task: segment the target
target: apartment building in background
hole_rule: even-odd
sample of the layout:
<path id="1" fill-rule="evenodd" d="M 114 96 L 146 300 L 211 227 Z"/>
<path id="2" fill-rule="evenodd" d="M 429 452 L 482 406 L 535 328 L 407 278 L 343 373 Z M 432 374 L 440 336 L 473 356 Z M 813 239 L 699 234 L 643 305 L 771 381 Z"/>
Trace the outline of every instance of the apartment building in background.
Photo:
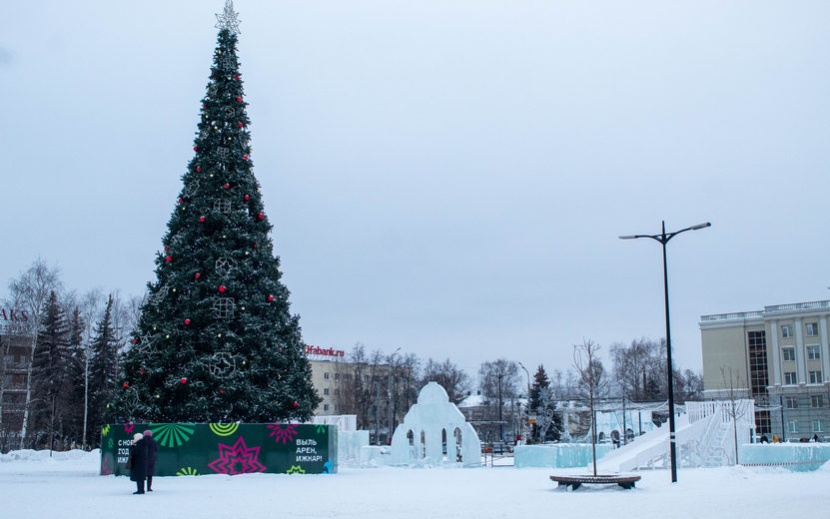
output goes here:
<path id="1" fill-rule="evenodd" d="M 701 316 L 700 324 L 703 363 L 704 397 L 713 399 L 751 398 L 755 400 L 757 434 L 774 434 L 785 439 L 807 438 L 828 436 L 830 424 L 830 341 L 828 337 L 828 321 L 830 317 L 830 300 L 765 306 L 763 310 Z"/>
<path id="2" fill-rule="evenodd" d="M 22 425 L 28 377 L 28 369 L 31 352 L 31 337 L 28 330 L 28 317 L 25 313 L 8 308 L 0 308 L 0 376 L 2 380 L 2 419 L 0 423 L 0 452 L 5 452 L 11 448 L 20 448 L 20 433 Z"/>

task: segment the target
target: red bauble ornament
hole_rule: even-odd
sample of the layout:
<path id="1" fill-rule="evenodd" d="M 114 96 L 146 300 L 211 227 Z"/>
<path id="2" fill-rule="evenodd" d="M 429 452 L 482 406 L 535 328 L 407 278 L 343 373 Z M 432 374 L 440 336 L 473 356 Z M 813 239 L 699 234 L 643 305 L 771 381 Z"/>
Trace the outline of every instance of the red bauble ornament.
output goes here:
<path id="1" fill-rule="evenodd" d="M 144 369 L 142 369 L 144 368 L 140 369 L 139 373 L 142 375 L 144 375 L 146 373 Z"/>
<path id="2" fill-rule="evenodd" d="M 169 249 L 169 247 L 167 246 L 166 247 L 165 245 L 164 250 L 166 253 Z"/>
<path id="3" fill-rule="evenodd" d="M 228 189 L 230 188 L 230 184 L 229 183 L 225 183 L 223 187 L 224 189 Z"/>
<path id="4" fill-rule="evenodd" d="M 221 294 L 222 293 L 226 292 L 226 287 L 224 285 L 220 285 L 218 288 L 218 290 Z"/>
<path id="5" fill-rule="evenodd" d="M 172 256 L 168 255 L 167 257 L 166 255 L 165 261 L 168 263 L 172 262 L 173 260 Z"/>
<path id="6" fill-rule="evenodd" d="M 180 204 L 183 202 L 183 198 L 181 197 L 180 196 L 177 200 L 177 203 Z"/>
<path id="7" fill-rule="evenodd" d="M 299 404 L 297 403 L 299 402 L 295 401 L 293 403 L 293 407 L 296 408 L 297 408 Z"/>
<path id="8" fill-rule="evenodd" d="M 274 296 L 272 295 L 268 295 L 267 297 L 267 301 L 269 302 L 273 302 L 274 300 Z"/>
<path id="9" fill-rule="evenodd" d="M 180 380 L 181 385 L 182 384 L 186 384 L 187 383 L 187 379 L 186 377 L 182 377 Z"/>
<path id="10" fill-rule="evenodd" d="M 238 122 L 238 127 L 241 128 L 243 127 L 243 123 L 242 122 Z"/>
<path id="11" fill-rule="evenodd" d="M 219 393 L 223 395 L 225 394 L 225 391 L 222 389 L 220 389 Z"/>
<path id="12" fill-rule="evenodd" d="M 191 324 L 191 323 L 190 319 L 185 319 L 184 322 L 185 325 L 187 326 Z"/>
<path id="13" fill-rule="evenodd" d="M 263 213 L 259 213 L 258 216 L 258 218 L 259 220 L 263 220 L 265 216 Z"/>
<path id="14" fill-rule="evenodd" d="M 243 101 L 242 97 L 237 97 L 236 100 L 237 102 L 241 102 Z"/>
<path id="15" fill-rule="evenodd" d="M 137 344 L 138 342 L 138 338 L 134 338 L 132 342 L 134 343 L 132 344 Z"/>
<path id="16" fill-rule="evenodd" d="M 194 151 L 198 151 L 198 146 L 194 146 L 193 149 Z"/>
<path id="17" fill-rule="evenodd" d="M 240 80 L 240 75 L 235 75 L 235 79 L 238 80 Z"/>
<path id="18" fill-rule="evenodd" d="M 199 166 L 196 167 L 196 172 L 201 172 L 201 167 Z"/>
<path id="19" fill-rule="evenodd" d="M 200 216 L 199 221 L 200 223 L 204 223 L 206 221 L 206 217 L 202 216 Z"/>
<path id="20" fill-rule="evenodd" d="M 243 197 L 246 202 L 250 200 L 250 195 L 246 194 L 247 195 L 243 195 L 245 196 Z"/>
<path id="21" fill-rule="evenodd" d="M 247 161 L 248 159 L 248 155 L 243 155 L 243 160 Z"/>
<path id="22" fill-rule="evenodd" d="M 128 382 L 124 381 L 126 382 L 123 382 L 122 387 L 125 389 L 127 389 L 129 386 Z"/>
<path id="23" fill-rule="evenodd" d="M 198 279 L 202 276 L 201 275 L 198 271 L 197 273 L 195 273 L 194 277 L 196 278 L 194 279 Z"/>
<path id="24" fill-rule="evenodd" d="M 258 246 L 255 242 L 253 245 L 254 250 L 255 249 L 259 248 L 258 247 Z"/>

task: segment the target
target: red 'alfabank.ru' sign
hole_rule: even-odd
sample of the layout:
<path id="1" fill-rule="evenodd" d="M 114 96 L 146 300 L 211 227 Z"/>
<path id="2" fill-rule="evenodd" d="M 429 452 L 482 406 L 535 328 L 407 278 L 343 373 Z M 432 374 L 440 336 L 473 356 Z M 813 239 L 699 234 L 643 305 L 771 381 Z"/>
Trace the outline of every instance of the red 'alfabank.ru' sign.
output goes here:
<path id="1" fill-rule="evenodd" d="M 345 357 L 345 350 L 335 350 L 332 348 L 322 348 L 317 346 L 307 345 L 305 351 L 307 355 L 323 356 L 334 357 Z"/>

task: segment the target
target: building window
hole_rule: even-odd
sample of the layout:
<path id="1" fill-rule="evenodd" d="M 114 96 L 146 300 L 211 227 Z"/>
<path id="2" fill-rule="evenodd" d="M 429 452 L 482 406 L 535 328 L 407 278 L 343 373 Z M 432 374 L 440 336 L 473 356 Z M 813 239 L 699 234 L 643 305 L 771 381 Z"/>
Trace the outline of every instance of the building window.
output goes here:
<path id="1" fill-rule="evenodd" d="M 794 396 L 788 396 L 790 397 L 785 397 L 785 407 L 788 409 L 794 409 L 798 408 L 798 398 Z"/>
<path id="2" fill-rule="evenodd" d="M 765 331 L 749 331 L 747 335 L 748 343 L 748 350 L 750 374 L 750 384 L 752 395 L 766 395 L 766 388 L 769 384 L 769 379 L 767 361 Z"/>
<path id="3" fill-rule="evenodd" d="M 793 348 L 782 348 L 782 352 L 783 360 L 786 361 L 795 361 L 795 349 Z"/>
<path id="4" fill-rule="evenodd" d="M 329 380 L 330 376 L 330 373 L 328 372 L 324 372 L 324 378 L 325 380 Z"/>
<path id="5" fill-rule="evenodd" d="M 820 346 L 818 345 L 810 345 L 806 347 L 807 351 L 808 359 L 813 360 L 820 359 Z"/>
<path id="6" fill-rule="evenodd" d="M 781 328 L 781 334 L 783 338 L 788 338 L 793 336 L 792 333 L 792 325 L 786 324 L 788 325 L 782 325 Z"/>
<path id="7" fill-rule="evenodd" d="M 806 323 L 806 335 L 809 336 L 817 336 L 818 334 L 818 324 L 816 323 Z"/>
<path id="8" fill-rule="evenodd" d="M 824 407 L 823 396 L 824 395 L 811 395 L 811 407 L 816 408 L 820 408 Z"/>
<path id="9" fill-rule="evenodd" d="M 329 395 L 329 388 L 324 388 L 323 391 L 324 395 Z"/>
<path id="10" fill-rule="evenodd" d="M 824 430 L 823 425 L 823 421 L 819 419 L 815 419 L 814 421 L 813 419 L 813 432 L 823 432 Z"/>
<path id="11" fill-rule="evenodd" d="M 328 411 L 329 409 L 329 404 L 324 404 L 323 409 L 324 411 Z"/>
<path id="12" fill-rule="evenodd" d="M 797 427 L 797 423 L 795 420 L 791 420 L 789 421 L 788 422 L 788 432 L 793 433 L 799 432 L 798 431 Z"/>
<path id="13" fill-rule="evenodd" d="M 809 374 L 809 378 L 810 384 L 820 384 L 822 381 L 822 374 L 820 370 L 818 371 L 810 371 Z"/>
<path id="14" fill-rule="evenodd" d="M 795 372 L 785 372 L 784 375 L 784 383 L 790 385 L 798 384 L 797 383 L 797 377 Z"/>
<path id="15" fill-rule="evenodd" d="M 335 373 L 334 376 L 334 380 L 339 380 L 340 378 L 340 373 Z"/>

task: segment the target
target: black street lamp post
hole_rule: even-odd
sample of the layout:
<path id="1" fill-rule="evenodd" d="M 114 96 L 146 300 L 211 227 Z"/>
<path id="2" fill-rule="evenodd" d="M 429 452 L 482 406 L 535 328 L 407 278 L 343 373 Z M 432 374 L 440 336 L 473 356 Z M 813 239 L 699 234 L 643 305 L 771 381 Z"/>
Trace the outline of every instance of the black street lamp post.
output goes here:
<path id="1" fill-rule="evenodd" d="M 671 343 L 668 283 L 666 245 L 670 239 L 681 233 L 692 230 L 698 230 L 709 227 L 711 223 L 707 222 L 682 229 L 674 232 L 666 233 L 665 221 L 662 221 L 662 233 L 655 235 L 628 235 L 618 237 L 622 239 L 630 239 L 649 238 L 659 242 L 662 246 L 665 314 L 667 358 L 667 384 L 669 415 L 670 453 L 671 478 L 673 483 L 677 482 L 676 445 L 676 434 L 674 408 L 673 367 L 671 354 L 672 350 Z"/>
<path id="2" fill-rule="evenodd" d="M 499 430 L 499 442 L 504 440 L 503 432 L 502 415 L 502 379 L 504 375 L 501 371 L 498 374 L 498 394 L 499 406 L 498 410 Z"/>

